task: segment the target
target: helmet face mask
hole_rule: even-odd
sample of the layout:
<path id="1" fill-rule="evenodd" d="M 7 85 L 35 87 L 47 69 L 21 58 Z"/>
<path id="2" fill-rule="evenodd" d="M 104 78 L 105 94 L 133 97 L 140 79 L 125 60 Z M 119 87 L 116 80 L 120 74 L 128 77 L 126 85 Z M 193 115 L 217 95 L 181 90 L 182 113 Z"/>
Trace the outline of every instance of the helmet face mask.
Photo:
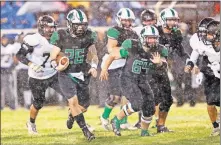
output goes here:
<path id="1" fill-rule="evenodd" d="M 145 10 L 142 12 L 140 17 L 142 25 L 144 26 L 155 25 L 157 22 L 157 17 L 154 11 L 150 9 L 146 10 Z"/>
<path id="2" fill-rule="evenodd" d="M 120 20 L 121 22 L 122 27 L 126 28 L 126 29 L 131 27 L 133 22 L 135 21 L 131 19 L 122 19 Z"/>
<path id="3" fill-rule="evenodd" d="M 199 39 L 199 41 L 203 41 L 205 44 L 206 42 L 207 29 L 206 28 L 207 24 L 213 20 L 214 20 L 214 19 L 210 17 L 207 17 L 203 19 L 199 22 L 197 30 L 197 35 Z"/>
<path id="4" fill-rule="evenodd" d="M 206 45 L 212 45 L 215 51 L 218 52 L 220 51 L 220 22 L 218 21 L 213 20 L 211 21 L 207 24 L 205 28 L 206 28 L 206 34 L 203 40 L 205 40 L 202 42 Z"/>
<path id="5" fill-rule="evenodd" d="M 155 20 L 146 20 L 142 21 L 142 25 L 145 26 L 155 25 L 157 22 L 157 20 L 153 19 Z"/>
<path id="6" fill-rule="evenodd" d="M 86 32 L 88 28 L 88 21 L 86 15 L 83 11 L 77 9 L 73 9 L 75 10 L 72 10 L 68 13 L 67 18 L 67 26 L 72 37 L 79 37 L 83 36 Z"/>
<path id="7" fill-rule="evenodd" d="M 166 24 L 169 29 L 178 28 L 179 19 L 175 18 L 167 18 L 166 20 Z"/>
<path id="8" fill-rule="evenodd" d="M 38 20 L 38 32 L 47 39 L 51 39 L 50 38 L 54 31 L 56 31 L 57 24 L 56 24 L 54 19 L 52 19 L 54 18 L 48 15 L 43 15 L 45 16 L 41 16 Z"/>
<path id="9" fill-rule="evenodd" d="M 145 36 L 144 37 L 144 44 L 145 46 L 151 48 L 149 49 L 153 49 L 156 48 L 156 47 L 158 43 L 158 37 L 156 36 L 150 36 L 152 35 L 148 36 L 149 35 Z"/>
<path id="10" fill-rule="evenodd" d="M 68 25 L 69 31 L 71 35 L 74 35 L 78 37 L 83 36 L 87 30 L 88 26 L 88 23 L 73 23 L 69 22 Z"/>

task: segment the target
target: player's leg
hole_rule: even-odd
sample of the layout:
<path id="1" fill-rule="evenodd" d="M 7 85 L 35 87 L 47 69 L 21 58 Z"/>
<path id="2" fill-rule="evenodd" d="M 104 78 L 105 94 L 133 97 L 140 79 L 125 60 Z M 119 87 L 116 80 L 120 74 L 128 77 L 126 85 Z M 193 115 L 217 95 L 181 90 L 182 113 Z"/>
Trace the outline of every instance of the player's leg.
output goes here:
<path id="1" fill-rule="evenodd" d="M 65 93 L 64 95 L 59 84 L 58 77 L 59 77 L 57 73 L 54 77 L 52 82 L 50 83 L 50 87 L 54 89 L 57 93 L 63 97 L 65 97 Z M 68 119 L 66 123 L 68 129 L 72 129 L 74 121 L 74 117 L 72 117 L 72 115 L 69 107 L 68 114 Z"/>
<path id="2" fill-rule="evenodd" d="M 105 105 L 104 110 L 101 116 L 100 115 L 100 120 L 102 125 L 104 129 L 109 130 L 110 130 L 109 123 L 109 116 L 112 111 L 113 108 L 119 103 L 120 103 L 121 96 L 120 81 L 119 79 L 120 75 L 120 68 L 112 70 L 109 70 L 109 77 L 107 86 L 108 90 L 108 97 L 105 102 Z"/>
<path id="3" fill-rule="evenodd" d="M 173 99 L 171 93 L 171 89 L 169 79 L 167 75 L 165 73 L 162 77 L 162 78 L 161 82 L 165 82 L 163 83 L 161 83 L 161 90 L 160 88 L 161 92 L 160 94 L 162 99 L 160 102 L 159 109 L 159 118 L 157 128 L 157 132 L 159 133 L 166 132 L 170 132 L 170 131 L 166 126 L 165 128 L 165 124 L 167 117 L 168 113 L 173 102 Z M 158 83 L 160 83 L 159 81 Z"/>
<path id="4" fill-rule="evenodd" d="M 204 75 L 205 77 L 204 85 L 205 89 L 204 89 L 206 97 L 207 104 L 207 108 L 208 114 L 210 118 L 210 120 L 213 126 L 213 130 L 211 134 L 211 136 L 218 136 L 220 133 L 220 125 L 218 121 L 217 120 L 218 113 L 216 106 L 220 107 L 220 81 L 219 79 L 214 77 L 210 77 L 206 75 Z"/>
<path id="5" fill-rule="evenodd" d="M 83 133 L 88 140 L 90 141 L 94 139 L 95 138 L 94 136 L 89 130 L 86 124 L 85 119 L 83 113 L 87 108 L 83 108 L 85 107 L 84 105 L 82 106 L 80 102 L 81 100 L 82 99 L 78 97 L 78 90 L 80 91 L 78 86 L 83 84 L 79 84 L 79 80 L 78 80 L 75 78 L 64 73 L 60 73 L 58 78 L 59 82 L 59 87 L 60 85 L 61 90 L 66 98 L 68 99 L 68 103 L 70 110 L 72 116 L 77 123 L 80 128 L 81 128 Z M 81 98 L 82 96 L 79 95 Z M 86 97 L 89 98 L 89 97 L 90 96 Z"/>
<path id="6" fill-rule="evenodd" d="M 29 78 L 29 86 L 33 95 L 33 102 L 31 106 L 30 107 L 30 120 L 26 123 L 28 130 L 30 134 L 37 134 L 37 130 L 36 128 L 35 121 L 37 117 L 39 111 L 43 106 L 43 104 L 45 100 L 45 92 L 48 86 L 48 80 L 40 80 L 32 78 Z"/>
<path id="7" fill-rule="evenodd" d="M 152 120 L 152 116 L 154 115 L 155 111 L 155 104 L 154 95 L 152 90 L 148 82 L 144 79 L 140 81 L 139 87 L 142 93 L 143 100 L 141 109 L 142 113 L 141 122 L 141 136 L 152 136 L 148 130 L 149 128 L 149 126 Z"/>
<path id="8" fill-rule="evenodd" d="M 119 113 L 111 120 L 111 123 L 113 131 L 117 136 L 121 136 L 120 130 L 121 120 L 125 117 L 130 115 L 133 113 L 141 110 L 143 100 L 141 90 L 140 90 L 136 81 L 131 80 L 128 78 L 121 77 L 122 91 L 122 95 L 126 97 L 128 101 L 127 102 L 121 109 Z"/>
<path id="9" fill-rule="evenodd" d="M 135 130 L 138 128 L 133 126 L 134 125 L 129 124 L 127 119 L 129 118 L 126 116 L 121 120 L 121 123 L 120 128 L 122 129 Z M 127 105 L 128 101 L 126 97 L 124 96 L 122 96 L 121 99 L 121 109 L 126 103 Z"/>

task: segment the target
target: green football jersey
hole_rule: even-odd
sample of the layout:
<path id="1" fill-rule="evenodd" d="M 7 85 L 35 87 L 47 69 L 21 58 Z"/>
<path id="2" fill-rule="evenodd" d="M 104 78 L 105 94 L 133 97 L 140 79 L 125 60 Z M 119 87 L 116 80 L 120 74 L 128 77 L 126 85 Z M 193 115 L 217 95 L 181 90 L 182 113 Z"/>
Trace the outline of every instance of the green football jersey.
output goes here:
<path id="1" fill-rule="evenodd" d="M 89 50 L 87 49 L 92 45 L 96 43 L 97 37 L 96 33 L 88 29 L 85 35 L 81 37 L 73 37 L 69 34 L 68 30 L 62 29 L 55 32 L 54 32 L 51 38 L 50 43 L 59 47 L 63 53 L 64 53 L 69 57 L 70 63 L 68 67 L 65 71 L 66 72 L 72 73 L 75 72 L 79 72 L 81 71 L 85 73 L 86 72 L 87 72 L 90 67 L 90 66 L 87 62 L 86 64 L 87 55 Z"/>

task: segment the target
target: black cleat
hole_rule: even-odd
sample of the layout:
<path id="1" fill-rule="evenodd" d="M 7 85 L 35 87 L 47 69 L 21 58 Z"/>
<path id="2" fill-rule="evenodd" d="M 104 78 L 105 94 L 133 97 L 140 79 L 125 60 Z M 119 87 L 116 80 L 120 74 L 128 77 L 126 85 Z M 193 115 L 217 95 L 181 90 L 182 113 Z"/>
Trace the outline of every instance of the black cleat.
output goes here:
<path id="1" fill-rule="evenodd" d="M 141 129 L 141 122 L 138 121 L 134 126 L 135 127 L 139 129 Z"/>
<path id="2" fill-rule="evenodd" d="M 71 112 L 68 117 L 68 119 L 66 123 L 68 129 L 72 129 L 74 121 L 74 117 L 72 117 Z"/>
<path id="3" fill-rule="evenodd" d="M 89 142 L 93 140 L 94 138 L 95 140 L 95 138 L 94 134 L 90 132 L 86 126 L 82 129 L 84 135 L 87 139 Z"/>
<path id="4" fill-rule="evenodd" d="M 196 102 L 192 100 L 190 102 L 190 107 L 194 107 L 196 104 Z"/>
<path id="5" fill-rule="evenodd" d="M 184 105 L 184 102 L 179 101 L 178 103 L 177 101 L 177 107 L 180 107 Z"/>
<path id="6" fill-rule="evenodd" d="M 163 125 L 161 125 L 157 127 L 157 133 L 162 133 L 169 132 L 173 132 L 173 131 L 168 129 L 168 128 Z"/>
<path id="7" fill-rule="evenodd" d="M 116 134 L 114 135 L 121 136 L 120 129 L 120 122 L 117 118 L 116 115 L 111 121 L 112 128 L 114 133 Z"/>

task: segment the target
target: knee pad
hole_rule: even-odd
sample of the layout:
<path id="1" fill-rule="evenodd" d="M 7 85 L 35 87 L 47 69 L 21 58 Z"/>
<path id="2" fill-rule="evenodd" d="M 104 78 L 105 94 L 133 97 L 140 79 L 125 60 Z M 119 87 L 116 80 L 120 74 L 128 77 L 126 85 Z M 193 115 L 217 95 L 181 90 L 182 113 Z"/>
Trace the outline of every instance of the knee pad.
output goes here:
<path id="1" fill-rule="evenodd" d="M 132 107 L 131 103 L 128 103 L 122 107 L 123 111 L 124 111 L 125 115 L 129 116 L 131 114 L 135 112 L 133 108 Z"/>
<path id="2" fill-rule="evenodd" d="M 109 95 L 109 96 L 106 101 L 106 104 L 112 107 L 115 107 L 118 103 L 120 99 L 116 97 L 113 95 Z"/>
<path id="3" fill-rule="evenodd" d="M 218 107 L 220 107 L 220 102 L 207 102 L 208 105 L 214 105 Z"/>
<path id="4" fill-rule="evenodd" d="M 142 107 L 142 115 L 146 117 L 154 115 L 155 111 L 155 104 L 154 103 L 152 104 L 145 105 L 145 107 Z"/>
<path id="5" fill-rule="evenodd" d="M 164 102 L 160 103 L 159 108 L 160 111 L 163 112 L 169 112 L 171 106 L 173 102 L 173 99 L 169 99 L 171 100 L 162 101 Z"/>
<path id="6" fill-rule="evenodd" d="M 45 101 L 41 100 L 34 100 L 33 102 L 33 106 L 34 106 L 36 110 L 40 110 L 43 106 L 43 102 Z"/>
<path id="7" fill-rule="evenodd" d="M 152 116 L 150 117 L 144 117 L 142 114 L 141 119 L 141 121 L 147 124 L 150 124 L 152 120 Z"/>

